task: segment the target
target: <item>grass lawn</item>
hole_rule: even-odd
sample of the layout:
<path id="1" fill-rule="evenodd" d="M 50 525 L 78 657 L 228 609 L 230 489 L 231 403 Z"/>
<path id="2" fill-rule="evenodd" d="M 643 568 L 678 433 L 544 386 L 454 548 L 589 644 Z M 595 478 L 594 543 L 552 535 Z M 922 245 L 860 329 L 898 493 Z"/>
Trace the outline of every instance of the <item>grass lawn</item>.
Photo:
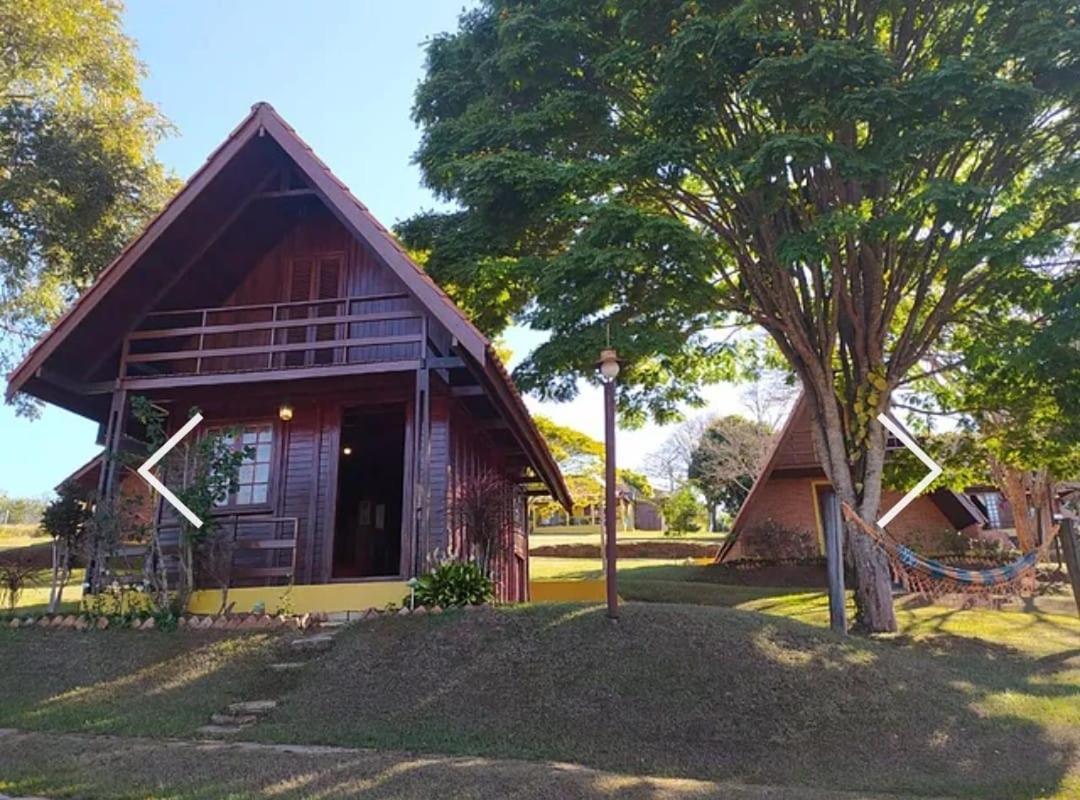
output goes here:
<path id="1" fill-rule="evenodd" d="M 0 551 L 17 548 L 25 547 L 37 544 L 46 543 L 50 541 L 49 537 L 41 535 L 37 524 L 0 525 Z"/>
<path id="2" fill-rule="evenodd" d="M 0 726 L 45 730 L 163 736 L 190 735 L 230 701 L 257 698 L 251 693 L 277 693 L 292 685 L 264 667 L 279 637 L 268 634 L 229 636 L 213 633 L 145 633 L 127 630 L 81 633 L 72 631 L 12 630 L 0 629 L 0 671 L 7 686 L 18 690 L 0 692 Z"/>
<path id="3" fill-rule="evenodd" d="M 530 556 L 530 578 L 534 580 L 571 580 L 597 578 L 602 575 L 602 561 L 598 558 L 567 558 Z M 619 562 L 619 575 L 627 575 L 638 569 L 666 567 L 682 567 L 685 563 L 686 559 L 624 559 Z"/>
<path id="4" fill-rule="evenodd" d="M 231 700 L 277 697 L 279 710 L 244 736 L 265 741 L 369 747 L 395 751 L 575 762 L 619 776 L 647 775 L 787 788 L 789 793 L 681 795 L 643 792 L 637 796 L 811 797 L 812 790 L 894 793 L 903 796 L 1075 797 L 1080 790 L 1080 621 L 1054 615 L 922 608 L 901 610 L 904 634 L 879 641 L 835 637 L 820 624 L 824 611 L 819 592 L 769 593 L 759 587 L 712 587 L 742 594 L 737 608 L 630 602 L 618 626 L 608 623 L 600 608 L 580 605 L 534 606 L 365 622 L 342 631 L 333 650 L 308 667 L 302 678 L 273 675 L 264 668 L 278 639 L 262 634 L 238 637 L 130 632 L 0 631 L 0 669 L 17 692 L 0 692 L 0 728 L 185 737 Z M 161 768 L 186 787 L 186 762 L 225 782 L 216 789 L 170 797 L 225 797 L 243 776 L 261 787 L 285 766 L 260 768 L 264 756 L 241 755 L 230 760 L 217 751 L 204 762 L 185 754 Z M 71 761 L 37 758 L 20 779 L 0 791 L 79 796 Z M 121 781 L 125 790 L 84 790 L 81 795 L 139 797 L 146 770 L 104 772 L 99 779 Z M 388 779 L 440 761 L 443 757 L 356 767 Z M 276 796 L 302 796 L 306 785 L 330 779 L 312 766 L 293 781 L 274 783 Z M 102 763 L 123 765 L 140 759 L 114 757 Z M 0 737 L 0 762 L 11 755 Z"/>
<path id="5" fill-rule="evenodd" d="M 600 540 L 599 526 L 552 526 L 547 528 L 537 528 L 530 531 L 530 544 L 535 547 L 568 544 L 598 544 Z M 702 531 L 675 536 L 665 536 L 662 531 L 619 530 L 617 536 L 618 541 L 685 541 L 701 543 L 720 543 L 726 538 L 726 534 Z"/>
<path id="6" fill-rule="evenodd" d="M 20 614 L 37 614 L 46 612 L 50 592 L 51 570 L 41 570 L 34 574 L 32 583 L 23 590 L 19 597 L 15 611 Z M 77 612 L 82 594 L 82 588 L 85 572 L 84 568 L 77 568 L 72 571 L 71 577 L 64 589 L 59 610 L 63 612 Z M 6 602 L 0 609 L 0 618 L 8 614 Z"/>
<path id="7" fill-rule="evenodd" d="M 5 763 L 6 777 L 0 777 L 0 792 L 105 798 L 168 798 L 172 800 L 211 800 L 272 797 L 276 800 L 342 799 L 363 797 L 367 800 L 429 800 L 433 797 L 532 800 L 571 798 L 589 800 L 698 800 L 721 797 L 731 800 L 857 800 L 854 794 L 783 788 L 612 773 L 572 765 L 501 759 L 423 755 L 389 751 L 283 747 L 249 744 L 215 744 L 94 736 L 21 733 L 0 735 L 0 763 Z"/>

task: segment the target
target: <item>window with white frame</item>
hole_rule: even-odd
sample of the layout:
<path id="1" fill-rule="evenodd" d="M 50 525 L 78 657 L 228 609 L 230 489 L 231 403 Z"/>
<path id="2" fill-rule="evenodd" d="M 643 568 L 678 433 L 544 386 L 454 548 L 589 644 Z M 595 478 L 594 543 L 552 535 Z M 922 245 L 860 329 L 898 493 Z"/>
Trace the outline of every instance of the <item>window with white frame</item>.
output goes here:
<path id="1" fill-rule="evenodd" d="M 238 450 L 250 448 L 250 454 L 244 458 L 239 470 L 237 491 L 231 494 L 226 500 L 219 503 L 219 507 L 235 507 L 265 504 L 269 502 L 269 496 L 273 442 L 273 427 L 271 423 L 243 424 L 229 429 L 219 429 L 225 440 Z"/>
<path id="2" fill-rule="evenodd" d="M 983 493 L 978 496 L 987 511 L 987 516 L 989 527 L 994 529 L 998 529 L 1002 527 L 1001 499 L 1000 494 L 996 493 Z"/>

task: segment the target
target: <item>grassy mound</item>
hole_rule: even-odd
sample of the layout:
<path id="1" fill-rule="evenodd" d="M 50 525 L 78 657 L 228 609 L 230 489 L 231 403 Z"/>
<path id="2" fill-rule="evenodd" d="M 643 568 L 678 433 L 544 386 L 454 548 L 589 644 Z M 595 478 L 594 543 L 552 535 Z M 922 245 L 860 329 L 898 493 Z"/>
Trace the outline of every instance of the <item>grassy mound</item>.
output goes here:
<path id="1" fill-rule="evenodd" d="M 369 621 L 341 631 L 332 650 L 299 673 L 273 674 L 266 665 L 281 658 L 281 637 L 260 634 L 230 636 L 217 634 L 0 630 L 0 728 L 187 737 L 232 700 L 275 698 L 281 704 L 272 715 L 244 735 L 274 742 L 367 746 L 405 751 L 569 761 L 616 773 L 909 796 L 1080 797 L 1080 624 L 1055 615 L 919 608 L 900 611 L 905 634 L 885 641 L 837 638 L 818 625 L 825 612 L 820 593 L 762 596 L 760 588 L 700 586 L 739 594 L 744 609 L 631 602 L 615 625 L 595 606 L 538 606 Z"/>
<path id="2" fill-rule="evenodd" d="M 631 604 L 617 626 L 608 622 L 599 609 L 567 606 L 529 607 L 497 612 L 460 612 L 432 618 L 381 620 L 343 632 L 334 651 L 317 665 L 257 735 L 265 739 L 577 761 L 605 769 L 752 782 L 920 794 L 1029 797 L 1062 789 L 1080 748 L 1079 650 L 1041 659 L 1030 659 L 1008 648 L 939 636 L 935 645 L 847 640 L 789 620 L 722 608 Z"/>

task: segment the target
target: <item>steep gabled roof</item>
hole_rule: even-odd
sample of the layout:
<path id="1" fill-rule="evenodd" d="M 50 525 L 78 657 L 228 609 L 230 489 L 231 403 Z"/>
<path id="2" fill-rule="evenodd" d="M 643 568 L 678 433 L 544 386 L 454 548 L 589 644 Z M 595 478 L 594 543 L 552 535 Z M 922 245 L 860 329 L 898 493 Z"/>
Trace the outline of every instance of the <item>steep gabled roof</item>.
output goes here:
<path id="1" fill-rule="evenodd" d="M 749 492 L 740 507 L 732 523 L 732 531 L 718 553 L 716 561 L 722 563 L 736 543 L 749 510 L 776 470 L 783 454 L 802 423 L 806 422 L 810 411 L 804 391 L 800 393 L 773 444 L 763 467 L 755 479 Z M 927 493 L 949 521 L 959 529 L 971 524 L 985 522 L 985 518 L 963 494 L 946 489 L 936 489 Z M 809 467 L 818 470 L 824 475 L 824 469 L 815 449 L 811 463 L 799 464 L 804 468 Z"/>
<path id="2" fill-rule="evenodd" d="M 289 155 L 329 208 L 352 234 L 367 242 L 432 315 L 442 323 L 464 349 L 481 365 L 486 361 L 487 340 L 439 287 L 405 252 L 395 238 L 348 189 L 267 102 L 255 104 L 247 116 L 162 210 L 101 274 L 91 286 L 32 348 L 21 363 L 9 376 L 8 397 L 23 389 L 25 385 L 67 339 L 96 304 L 137 265 L 141 257 L 253 137 L 268 135 Z"/>
<path id="3" fill-rule="evenodd" d="M 76 340 L 79 327 L 113 290 L 140 269 L 144 271 L 156 265 L 143 264 L 144 257 L 206 190 L 257 137 L 269 137 L 289 158 L 331 212 L 352 235 L 367 243 L 414 297 L 450 333 L 456 346 L 492 388 L 497 402 L 513 423 L 518 439 L 529 454 L 539 475 L 564 506 L 572 501 L 559 470 L 509 374 L 504 369 L 487 339 L 434 281 L 407 254 L 401 245 L 269 104 L 260 101 L 176 194 L 28 353 L 20 365 L 10 373 L 6 396 L 25 390 L 41 398 L 101 418 L 101 405 L 91 406 L 81 394 L 79 382 L 61 374 L 49 375 L 50 360 L 68 343 Z M 175 279 L 176 275 L 154 275 L 159 284 Z"/>

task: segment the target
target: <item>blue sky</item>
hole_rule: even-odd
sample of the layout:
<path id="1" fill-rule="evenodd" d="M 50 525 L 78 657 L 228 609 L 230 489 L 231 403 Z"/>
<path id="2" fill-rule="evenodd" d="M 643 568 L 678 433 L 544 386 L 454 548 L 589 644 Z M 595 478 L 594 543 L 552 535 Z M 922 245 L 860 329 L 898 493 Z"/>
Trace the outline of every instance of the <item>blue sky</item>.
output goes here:
<path id="1" fill-rule="evenodd" d="M 187 178 L 258 100 L 270 101 L 334 171 L 387 226 L 436 204 L 410 160 L 420 136 L 410 117 L 412 95 L 423 69 L 423 43 L 437 33 L 455 28 L 462 0 L 416 0 L 394 3 L 322 1 L 315 3 L 251 0 L 229 2 L 129 0 L 124 23 L 147 69 L 143 91 L 177 127 L 176 135 L 162 143 L 157 154 L 179 177 Z M 35 423 L 16 419 L 8 406 L 0 407 L 0 490 L 19 496 L 44 494 L 95 452 L 96 425 L 54 407 Z M 600 392 L 589 388 L 573 403 L 551 406 L 530 401 L 531 407 L 600 438 L 602 431 Z M 619 464 L 633 467 L 666 436 L 664 430 L 653 426 L 620 435 Z M 726 412 L 738 408 L 736 387 L 718 385 L 707 393 L 714 410 Z M 518 357 L 542 339 L 542 334 L 516 329 L 506 339 Z"/>

